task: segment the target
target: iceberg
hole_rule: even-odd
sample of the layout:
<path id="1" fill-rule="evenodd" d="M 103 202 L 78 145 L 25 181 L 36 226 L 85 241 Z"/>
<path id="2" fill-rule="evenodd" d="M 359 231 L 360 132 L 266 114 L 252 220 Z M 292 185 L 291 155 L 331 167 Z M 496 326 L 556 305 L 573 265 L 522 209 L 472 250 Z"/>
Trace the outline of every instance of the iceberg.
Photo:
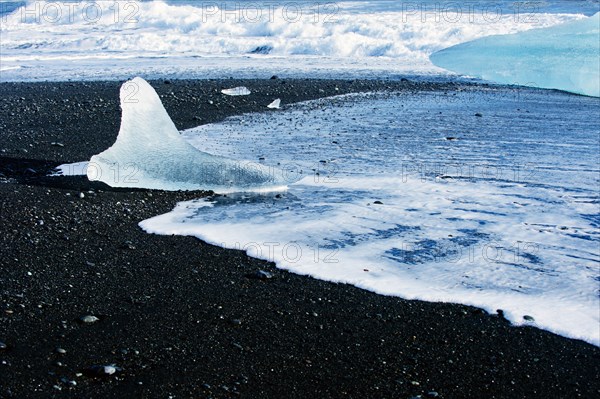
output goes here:
<path id="1" fill-rule="evenodd" d="M 489 36 L 447 48 L 432 54 L 430 58 L 435 65 L 457 73 L 474 76 L 499 83 L 555 89 L 596 97 L 600 97 L 600 12 L 594 16 L 552 27 L 531 30 L 509 35 Z"/>
<path id="2" fill-rule="evenodd" d="M 294 173 L 252 162 L 246 162 L 202 152 L 184 140 L 175 126 L 154 89 L 142 78 L 138 77 L 122 85 L 120 92 L 122 115 L 120 130 L 115 143 L 102 153 L 92 156 L 85 172 L 91 181 L 101 181 L 113 187 L 124 187 L 171 190 L 210 190 L 218 192 L 247 191 L 266 191 L 283 188 L 297 179 Z"/>

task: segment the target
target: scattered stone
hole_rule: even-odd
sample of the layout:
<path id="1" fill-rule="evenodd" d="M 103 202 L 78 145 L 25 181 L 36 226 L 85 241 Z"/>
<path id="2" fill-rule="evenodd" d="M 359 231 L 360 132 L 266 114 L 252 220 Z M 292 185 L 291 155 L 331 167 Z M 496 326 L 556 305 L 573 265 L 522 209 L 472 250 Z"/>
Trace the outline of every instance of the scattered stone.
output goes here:
<path id="1" fill-rule="evenodd" d="M 449 141 L 453 141 L 458 139 L 457 138 L 452 136 L 447 137 L 445 139 Z"/>
<path id="2" fill-rule="evenodd" d="M 83 199 L 84 197 L 85 199 L 85 194 L 82 192 L 79 193 L 79 198 Z"/>
<path id="3" fill-rule="evenodd" d="M 502 319 L 506 319 L 504 312 L 502 309 L 497 309 L 497 312 L 498 316 Z"/>
<path id="4" fill-rule="evenodd" d="M 164 79 L 164 84 L 166 85 L 170 85 L 172 82 L 170 80 L 166 79 L 165 81 Z"/>
<path id="5" fill-rule="evenodd" d="M 273 274 L 267 271 L 261 270 L 259 270 L 252 273 L 246 274 L 246 277 L 249 278 L 262 280 L 266 280 L 270 279 L 274 277 Z"/>
<path id="6" fill-rule="evenodd" d="M 475 116 L 478 117 L 483 117 L 483 114 L 481 113 L 475 113 Z"/>
<path id="7" fill-rule="evenodd" d="M 427 393 L 427 396 L 431 398 L 437 398 L 441 395 L 437 392 L 435 391 L 431 391 Z"/>
<path id="8" fill-rule="evenodd" d="M 278 78 L 278 76 L 276 75 L 274 75 L 269 79 L 273 80 L 277 80 Z"/>
<path id="9" fill-rule="evenodd" d="M 4 350 L 8 347 L 7 346 L 4 342 L 0 341 L 0 350 Z"/>
<path id="10" fill-rule="evenodd" d="M 93 315 L 85 315 L 87 316 L 82 316 L 80 319 L 81 322 L 85 324 L 92 324 L 100 320 L 99 318 Z"/>
<path id="11" fill-rule="evenodd" d="M 66 350 L 60 347 L 57 347 L 55 350 L 56 353 L 61 354 L 66 354 L 67 352 Z"/>
<path id="12" fill-rule="evenodd" d="M 60 147 L 64 147 L 64 144 L 59 142 L 51 142 L 51 145 L 54 146 Z"/>
<path id="13" fill-rule="evenodd" d="M 92 365 L 83 371 L 84 375 L 91 377 L 97 378 L 108 377 L 116 373 L 122 369 L 113 365 Z"/>
<path id="14" fill-rule="evenodd" d="M 130 241 L 126 241 L 119 247 L 122 249 L 124 249 L 135 250 L 136 248 L 132 242 Z"/>
<path id="15" fill-rule="evenodd" d="M 242 323 L 243 322 L 239 319 L 233 319 L 231 320 L 231 324 L 232 324 L 236 326 L 240 326 Z"/>
<path id="16" fill-rule="evenodd" d="M 382 202 L 378 200 L 376 201 L 374 201 L 373 204 L 382 205 L 383 205 L 383 202 Z"/>
<path id="17" fill-rule="evenodd" d="M 523 318 L 524 320 L 533 322 L 534 321 L 536 320 L 531 316 L 529 315 L 524 315 Z"/>
<path id="18" fill-rule="evenodd" d="M 73 380 L 69 380 L 68 378 L 64 377 L 62 379 L 61 377 L 61 382 L 65 384 L 65 385 L 76 386 L 77 384 L 77 382 Z"/>

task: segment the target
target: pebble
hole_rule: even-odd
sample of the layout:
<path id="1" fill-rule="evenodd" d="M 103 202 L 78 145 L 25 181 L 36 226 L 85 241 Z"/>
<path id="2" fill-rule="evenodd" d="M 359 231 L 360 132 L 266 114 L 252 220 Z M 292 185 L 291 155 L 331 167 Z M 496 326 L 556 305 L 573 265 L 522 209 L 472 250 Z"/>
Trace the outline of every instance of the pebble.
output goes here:
<path id="1" fill-rule="evenodd" d="M 61 354 L 66 354 L 67 351 L 64 349 L 60 347 L 57 347 L 55 350 L 56 353 Z"/>
<path id="2" fill-rule="evenodd" d="M 7 348 L 7 346 L 4 342 L 0 341 L 0 350 L 3 350 Z"/>
<path id="3" fill-rule="evenodd" d="M 123 249 L 135 250 L 136 248 L 131 241 L 125 241 L 121 246 L 122 250 Z"/>
<path id="4" fill-rule="evenodd" d="M 475 116 L 478 117 L 483 117 L 483 114 L 481 113 L 475 113 Z"/>
<path id="5" fill-rule="evenodd" d="M 373 204 L 383 205 L 383 202 L 382 202 L 378 200 L 376 201 L 374 201 Z"/>
<path id="6" fill-rule="evenodd" d="M 523 318 L 524 320 L 529 321 L 535 321 L 535 320 L 532 316 L 528 315 L 524 315 Z"/>
<path id="7" fill-rule="evenodd" d="M 62 379 L 61 377 L 61 382 L 67 385 L 74 386 L 78 385 L 77 384 L 77 382 L 73 380 L 69 380 L 68 378 L 64 377 Z"/>
<path id="8" fill-rule="evenodd" d="M 83 199 L 84 197 L 85 199 L 85 194 L 82 192 L 79 193 L 79 198 Z"/>
<path id="9" fill-rule="evenodd" d="M 431 398 L 438 398 L 440 396 L 438 392 L 434 391 L 431 391 L 427 393 L 427 396 Z"/>
<path id="10" fill-rule="evenodd" d="M 88 315 L 80 317 L 80 320 L 82 323 L 91 324 L 96 322 L 100 320 L 99 318 L 93 315 Z"/>
<path id="11" fill-rule="evenodd" d="M 262 280 L 266 280 L 270 279 L 274 277 L 273 274 L 267 271 L 262 270 L 258 270 L 258 271 L 251 273 L 247 274 L 246 277 L 249 278 L 257 279 Z"/>
<path id="12" fill-rule="evenodd" d="M 85 374 L 91 377 L 107 377 L 112 375 L 121 369 L 113 365 L 93 365 L 85 369 Z"/>

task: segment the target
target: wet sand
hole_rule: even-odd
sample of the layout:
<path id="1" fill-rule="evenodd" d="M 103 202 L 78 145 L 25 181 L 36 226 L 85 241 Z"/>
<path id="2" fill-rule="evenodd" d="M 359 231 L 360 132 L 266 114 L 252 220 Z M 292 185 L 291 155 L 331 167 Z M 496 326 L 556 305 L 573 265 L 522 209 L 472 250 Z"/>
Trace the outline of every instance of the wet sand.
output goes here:
<path id="1" fill-rule="evenodd" d="M 409 398 L 416 396 L 450 398 L 594 397 L 600 393 L 600 348 L 530 327 L 514 327 L 501 317 L 467 306 L 406 300 L 382 296 L 347 285 L 324 282 L 278 270 L 272 264 L 247 257 L 243 252 L 221 249 L 189 237 L 149 236 L 136 225 L 139 221 L 171 210 L 178 201 L 197 198 L 207 193 L 113 189 L 80 177 L 45 178 L 46 173 L 58 164 L 86 160 L 111 145 L 117 136 L 120 116 L 118 94 L 120 82 L 73 82 L 65 83 L 0 83 L 0 343 L 0 397 L 148 397 L 200 398 L 209 397 L 292 398 L 296 397 Z M 343 93 L 377 90 L 397 90 L 407 95 L 419 91 L 455 91 L 462 86 L 449 83 L 269 79 L 265 80 L 152 81 L 179 130 L 246 112 L 268 111 L 265 105 L 280 96 L 284 104 Z M 253 91 L 252 96 L 228 97 L 219 93 L 221 88 L 245 85 Z M 114 365 L 117 371 L 109 376 L 99 376 L 93 365 Z M 273 274 L 271 279 L 254 278 L 260 269 Z M 81 316 L 97 316 L 94 323 L 81 323 Z"/>

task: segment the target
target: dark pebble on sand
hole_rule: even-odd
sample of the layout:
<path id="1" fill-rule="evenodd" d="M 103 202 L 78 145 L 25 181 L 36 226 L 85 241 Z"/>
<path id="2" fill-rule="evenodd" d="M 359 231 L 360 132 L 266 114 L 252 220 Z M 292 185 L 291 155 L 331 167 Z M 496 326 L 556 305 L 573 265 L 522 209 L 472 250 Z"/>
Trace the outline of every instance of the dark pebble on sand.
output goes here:
<path id="1" fill-rule="evenodd" d="M 456 137 L 446 137 L 446 140 L 451 141 L 453 141 L 457 139 Z"/>
<path id="2" fill-rule="evenodd" d="M 104 377 L 108 377 L 120 371 L 120 368 L 113 365 L 93 365 L 83 370 L 83 374 L 89 377 L 100 378 Z"/>
<path id="3" fill-rule="evenodd" d="M 252 273 L 246 274 L 247 278 L 263 280 L 267 280 L 273 278 L 273 274 L 267 271 L 262 270 L 258 270 L 258 271 Z"/>
<path id="4" fill-rule="evenodd" d="M 376 201 L 374 201 L 373 204 L 382 205 L 383 205 L 383 202 L 378 200 Z"/>
<path id="5" fill-rule="evenodd" d="M 278 76 L 276 75 L 274 75 L 269 79 L 273 80 L 277 80 L 278 78 Z"/>
<path id="6" fill-rule="evenodd" d="M 134 250 L 136 249 L 135 245 L 130 241 L 125 241 L 120 247 L 121 249 L 125 249 Z"/>
<path id="7" fill-rule="evenodd" d="M 528 315 L 524 315 L 523 318 L 524 320 L 529 321 L 535 321 L 535 320 L 532 316 Z"/>
<path id="8" fill-rule="evenodd" d="M 483 114 L 481 113 L 475 113 L 475 116 L 478 117 L 483 117 Z"/>

